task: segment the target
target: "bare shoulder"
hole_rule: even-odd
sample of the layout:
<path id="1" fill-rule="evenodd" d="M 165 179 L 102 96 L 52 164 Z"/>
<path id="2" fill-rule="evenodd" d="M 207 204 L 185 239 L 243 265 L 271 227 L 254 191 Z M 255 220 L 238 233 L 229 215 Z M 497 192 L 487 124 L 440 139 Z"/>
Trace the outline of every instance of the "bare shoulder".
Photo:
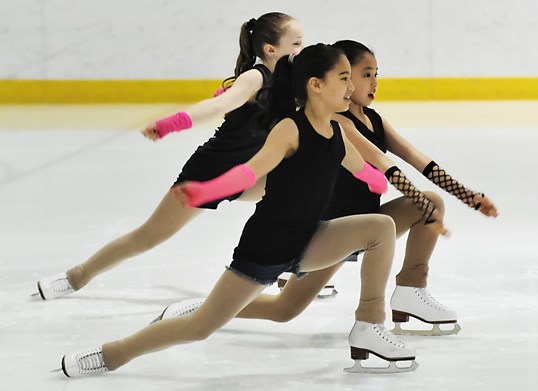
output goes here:
<path id="1" fill-rule="evenodd" d="M 262 86 L 263 82 L 263 77 L 260 71 L 254 69 L 250 69 L 240 75 L 234 82 L 233 87 L 246 85 L 257 86 L 259 90 Z"/>
<path id="2" fill-rule="evenodd" d="M 352 121 L 348 118 L 340 114 L 335 114 L 332 116 L 332 120 L 337 121 L 341 126 L 346 127 L 354 127 L 353 121 Z"/>
<path id="3" fill-rule="evenodd" d="M 287 144 L 291 150 L 297 150 L 299 143 L 299 130 L 295 122 L 290 118 L 285 118 L 278 122 L 271 130 L 268 138 L 270 138 L 278 143 Z"/>
<path id="4" fill-rule="evenodd" d="M 339 114 L 335 114 L 334 116 L 333 114 L 332 120 L 336 121 L 339 125 L 343 135 L 345 136 L 345 135 L 349 136 L 352 134 L 359 133 L 356 129 L 355 125 L 352 120 L 344 116 Z"/>
<path id="5" fill-rule="evenodd" d="M 298 134 L 298 128 L 296 123 L 290 118 L 285 118 L 280 121 L 272 128 L 271 133 L 271 134 L 275 133 L 276 134 L 283 134 L 283 135 L 287 134 L 289 135 Z"/>

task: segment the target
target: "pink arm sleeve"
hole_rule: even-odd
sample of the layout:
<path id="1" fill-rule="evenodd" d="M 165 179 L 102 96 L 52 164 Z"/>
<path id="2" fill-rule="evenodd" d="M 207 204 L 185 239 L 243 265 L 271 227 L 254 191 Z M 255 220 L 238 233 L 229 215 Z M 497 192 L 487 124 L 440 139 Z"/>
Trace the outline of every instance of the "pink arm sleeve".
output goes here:
<path id="1" fill-rule="evenodd" d="M 252 187 L 256 182 L 255 173 L 247 166 L 243 164 L 234 167 L 225 173 L 214 179 L 204 182 L 188 182 L 184 190 L 190 198 L 189 205 L 194 207 L 238 193 Z"/>
<path id="2" fill-rule="evenodd" d="M 187 112 L 180 112 L 168 117 L 167 117 L 156 122 L 156 131 L 160 138 L 162 138 L 166 135 L 171 132 L 177 131 L 178 132 L 182 130 L 192 128 L 192 122 Z"/>
<path id="3" fill-rule="evenodd" d="M 368 186 L 371 191 L 377 194 L 383 194 L 388 190 L 387 181 L 383 173 L 377 169 L 373 167 L 365 161 L 364 164 L 363 170 L 357 173 L 353 173 L 354 177 L 365 182 Z"/>

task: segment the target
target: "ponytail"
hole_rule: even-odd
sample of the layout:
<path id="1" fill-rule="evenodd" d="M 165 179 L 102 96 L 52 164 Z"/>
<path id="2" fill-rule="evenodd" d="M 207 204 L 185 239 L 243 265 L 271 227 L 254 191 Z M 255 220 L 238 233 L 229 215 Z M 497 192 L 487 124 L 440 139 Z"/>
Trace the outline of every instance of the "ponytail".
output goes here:
<path id="1" fill-rule="evenodd" d="M 277 61 L 269 88 L 262 89 L 258 95 L 258 102 L 263 107 L 264 112 L 260 120 L 260 128 L 264 130 L 268 131 L 281 120 L 296 111 L 296 102 L 292 84 L 293 72 L 293 65 L 289 56 L 284 56 Z"/>
<path id="2" fill-rule="evenodd" d="M 286 14 L 277 12 L 272 12 L 263 15 L 256 19 L 252 19 L 242 24 L 240 31 L 239 43 L 240 51 L 236 61 L 236 65 L 234 71 L 234 76 L 228 78 L 223 81 L 222 86 L 225 90 L 228 89 L 239 75 L 253 68 L 257 58 L 265 59 L 264 47 L 267 43 L 276 47 L 279 43 L 281 38 L 286 32 L 286 24 L 294 18 Z"/>
<path id="3" fill-rule="evenodd" d="M 234 78 L 236 78 L 242 73 L 250 69 L 254 66 L 256 60 L 256 56 L 253 45 L 252 38 L 251 27 L 254 23 L 252 18 L 249 22 L 245 22 L 242 26 L 240 32 L 239 44 L 240 48 L 240 52 L 236 61 L 236 64 L 234 72 Z"/>

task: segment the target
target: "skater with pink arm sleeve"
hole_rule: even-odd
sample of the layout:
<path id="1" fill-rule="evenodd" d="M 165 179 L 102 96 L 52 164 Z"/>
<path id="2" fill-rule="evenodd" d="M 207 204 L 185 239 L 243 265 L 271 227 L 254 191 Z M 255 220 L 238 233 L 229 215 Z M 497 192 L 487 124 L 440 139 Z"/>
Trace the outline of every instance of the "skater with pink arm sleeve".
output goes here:
<path id="1" fill-rule="evenodd" d="M 384 191 L 383 174 L 375 169 L 364 172 L 365 161 L 343 134 L 339 125 L 331 120 L 333 113 L 347 110 L 353 88 L 350 78 L 351 67 L 346 57 L 337 49 L 319 44 L 306 48 L 294 58 L 282 58 L 277 64 L 268 94 L 267 123 L 272 129 L 262 149 L 251 159 L 208 182 L 179 184 L 172 191 L 184 206 L 205 202 L 216 196 L 247 188 L 258 178 L 267 175 L 265 195 L 246 224 L 230 263 L 203 304 L 191 316 L 168 319 L 157 322 L 128 337 L 86 350 L 65 355 L 62 360 L 63 373 L 69 377 L 79 377 L 115 370 L 137 357 L 176 345 L 205 339 L 233 318 L 263 291 L 266 285 L 274 283 L 281 273 L 288 271 L 306 279 L 308 273 L 334 266 L 347 255 L 360 248 L 366 249 L 362 267 L 361 295 L 353 329 L 352 358 L 361 359 L 373 352 L 390 360 L 390 371 L 413 370 L 416 364 L 401 370 L 393 363 L 404 360 L 414 362 L 415 352 L 382 326 L 385 320 L 384 297 L 394 251 L 395 229 L 391 218 L 381 215 L 350 216 L 328 221 L 321 221 L 322 208 L 328 203 L 340 165 L 366 181 L 374 191 Z M 431 223 L 445 232 L 442 222 L 438 220 Z"/>
<path id="2" fill-rule="evenodd" d="M 374 99 L 377 88 L 377 65 L 373 51 L 356 41 L 340 41 L 332 45 L 345 53 L 352 66 L 352 79 L 355 89 L 352 95 L 349 110 L 334 117 L 342 126 L 349 140 L 370 163 L 385 173 L 392 185 L 402 192 L 403 196 L 381 205 L 380 195 L 370 191 L 367 186 L 342 169 L 336 181 L 332 197 L 323 217 L 328 220 L 345 216 L 379 213 L 389 216 L 395 221 L 397 237 L 409 232 L 404 261 L 400 272 L 396 277 L 396 287 L 391 300 L 392 318 L 396 325 L 393 331 L 397 334 L 426 335 L 447 335 L 457 333 L 460 329 L 456 313 L 440 303 L 426 290 L 430 258 L 434 250 L 440 232 L 428 224 L 430 211 L 440 219 L 444 213 L 443 198 L 432 192 L 420 193 L 386 155 L 386 151 L 391 151 L 410 164 L 441 188 L 460 199 L 463 203 L 489 217 L 497 217 L 497 209 L 488 197 L 468 189 L 459 183 L 424 154 L 398 134 L 387 121 L 374 110 L 368 107 Z M 342 264 L 315 272 L 300 280 L 292 276 L 279 295 L 262 294 L 237 315 L 241 318 L 267 319 L 279 322 L 286 322 L 298 316 L 316 296 Z M 192 312 L 203 302 L 203 298 L 182 300 L 169 306 L 156 320 L 185 315 Z M 400 324 L 407 321 L 411 316 L 434 326 L 429 329 L 402 329 Z M 355 261 L 361 250 L 350 255 L 347 259 Z M 441 328 L 444 323 L 447 327 Z"/>
<path id="3" fill-rule="evenodd" d="M 430 158 L 401 136 L 388 122 L 369 106 L 374 100 L 378 86 L 377 77 L 378 66 L 374 53 L 366 46 L 356 41 L 344 40 L 332 45 L 345 53 L 352 66 L 352 81 L 355 87 L 349 109 L 334 118 L 342 124 L 347 137 L 370 163 L 385 173 L 390 183 L 404 195 L 381 205 L 380 195 L 372 192 L 362 183 L 356 180 L 344 170 L 340 170 L 331 199 L 323 217 L 328 220 L 345 216 L 372 213 L 380 213 L 390 216 L 396 224 L 397 238 L 409 233 L 402 267 L 396 278 L 396 286 L 391 298 L 392 319 L 395 323 L 394 333 L 402 334 L 434 336 L 455 334 L 460 330 L 456 312 L 448 308 L 433 297 L 427 288 L 429 263 L 440 233 L 429 226 L 425 199 L 429 200 L 440 216 L 444 215 L 444 200 L 437 194 L 431 191 L 423 193 L 417 190 L 398 167 L 386 156 L 386 152 L 392 152 L 415 168 L 436 185 L 458 199 L 471 208 L 489 217 L 497 217 L 497 209 L 490 199 L 483 194 L 469 189 L 460 183 Z M 269 297 L 259 299 L 259 307 L 255 301 L 244 313 L 250 316 L 260 317 L 298 314 L 304 306 L 288 300 L 286 295 L 281 298 Z M 408 321 L 411 316 L 430 326 L 427 330 L 421 327 L 402 329 L 401 324 Z M 326 278 L 319 278 L 316 286 L 302 287 L 308 293 L 303 296 L 306 301 L 312 291 L 323 288 Z M 356 260 L 360 251 L 351 255 L 347 260 Z M 297 292 L 295 288 L 291 292 L 292 296 Z M 181 309 L 176 306 L 175 311 Z"/>
<path id="4" fill-rule="evenodd" d="M 199 102 L 186 110 L 150 124 L 143 131 L 144 136 L 155 141 L 172 132 L 183 130 L 203 121 L 224 116 L 224 121 L 211 139 L 197 149 L 183 167 L 174 185 L 189 181 L 203 181 L 213 178 L 250 159 L 262 147 L 268 131 L 258 129 L 255 119 L 261 110 L 256 99 L 258 92 L 269 83 L 271 74 L 278 59 L 300 49 L 302 45 L 303 31 L 300 23 L 292 17 L 283 13 L 271 12 L 242 24 L 239 41 L 240 49 L 234 73 L 233 84 L 225 94 Z M 247 192 L 240 192 L 191 208 L 183 207 L 168 190 L 152 215 L 139 227 L 107 244 L 85 261 L 64 272 L 39 280 L 37 284 L 39 294 L 44 301 L 68 295 L 83 288 L 94 278 L 126 260 L 149 250 L 170 238 L 204 210 L 217 208 L 221 201 L 240 199 L 248 201 L 258 200 L 264 192 L 264 178 L 260 178 L 259 183 Z"/>

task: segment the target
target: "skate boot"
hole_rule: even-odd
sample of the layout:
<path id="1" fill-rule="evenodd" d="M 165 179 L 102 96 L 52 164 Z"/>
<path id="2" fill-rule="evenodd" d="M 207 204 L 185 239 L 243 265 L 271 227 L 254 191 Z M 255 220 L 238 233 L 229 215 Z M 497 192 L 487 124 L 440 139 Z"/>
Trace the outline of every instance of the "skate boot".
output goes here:
<path id="1" fill-rule="evenodd" d="M 317 296 L 317 299 L 323 299 L 335 297 L 338 293 L 338 292 L 335 288 L 335 284 L 326 284 L 320 291 Z M 277 283 L 278 288 L 282 291 L 288 280 L 284 278 L 278 278 Z"/>
<path id="2" fill-rule="evenodd" d="M 73 378 L 78 377 L 89 376 L 109 371 L 105 365 L 101 347 L 79 352 L 65 355 L 62 360 L 62 370 L 65 376 Z"/>
<path id="3" fill-rule="evenodd" d="M 440 336 L 457 334 L 461 329 L 457 322 L 457 313 L 448 309 L 432 297 L 430 293 L 424 288 L 420 288 L 400 286 L 397 285 L 391 299 L 392 319 L 395 324 L 393 334 L 405 335 Z M 410 316 L 419 320 L 425 323 L 434 325 L 431 330 L 405 330 L 401 328 L 401 323 L 408 322 Z M 440 325 L 453 324 L 453 328 L 446 330 L 441 329 Z"/>
<path id="4" fill-rule="evenodd" d="M 37 285 L 39 293 L 36 293 L 31 296 L 40 296 L 44 300 L 49 300 L 68 295 L 76 291 L 72 287 L 67 278 L 66 273 L 61 273 L 56 275 L 44 278 L 38 281 Z"/>
<path id="5" fill-rule="evenodd" d="M 165 319 L 175 318 L 188 315 L 192 313 L 201 306 L 205 299 L 206 298 L 194 298 L 180 301 L 172 304 L 166 307 L 162 313 L 155 319 L 150 323 L 152 324 Z"/>
<path id="6" fill-rule="evenodd" d="M 344 369 L 345 372 L 356 373 L 397 373 L 414 371 L 418 366 L 415 360 L 415 349 L 406 346 L 403 342 L 397 339 L 392 332 L 386 330 L 383 324 L 373 324 L 360 321 L 356 321 L 349 335 L 349 340 L 351 351 L 351 358 L 356 361 L 353 367 Z M 362 361 L 368 359 L 370 353 L 381 359 L 389 362 L 389 366 L 363 366 Z M 395 364 L 402 361 L 410 362 L 410 366 L 399 366 Z"/>

